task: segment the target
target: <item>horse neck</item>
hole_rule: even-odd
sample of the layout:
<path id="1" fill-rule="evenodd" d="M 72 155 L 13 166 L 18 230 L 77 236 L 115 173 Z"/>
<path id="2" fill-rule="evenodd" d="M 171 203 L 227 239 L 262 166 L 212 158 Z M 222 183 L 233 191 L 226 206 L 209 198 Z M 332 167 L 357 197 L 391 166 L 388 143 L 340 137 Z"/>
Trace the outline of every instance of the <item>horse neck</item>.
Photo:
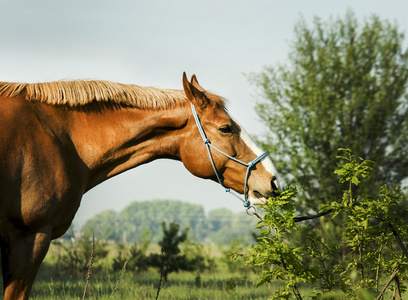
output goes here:
<path id="1" fill-rule="evenodd" d="M 132 108 L 113 108 L 96 111 L 71 110 L 69 114 L 69 134 L 79 156 L 90 170 L 89 189 L 103 181 L 127 170 L 159 158 L 167 158 L 180 160 L 179 152 L 180 132 L 187 124 L 189 112 L 185 106 L 166 110 L 144 110 Z"/>

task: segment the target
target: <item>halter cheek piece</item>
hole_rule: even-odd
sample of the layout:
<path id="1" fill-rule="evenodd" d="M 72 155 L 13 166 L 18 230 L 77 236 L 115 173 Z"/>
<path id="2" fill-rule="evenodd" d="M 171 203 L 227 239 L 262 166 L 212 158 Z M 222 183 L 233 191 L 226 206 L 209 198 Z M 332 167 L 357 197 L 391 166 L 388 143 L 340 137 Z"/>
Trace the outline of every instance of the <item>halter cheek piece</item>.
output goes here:
<path id="1" fill-rule="evenodd" d="M 259 156 L 249 163 L 245 163 L 225 153 L 214 146 L 211 143 L 207 138 L 201 124 L 195 108 L 194 104 L 191 103 L 192 111 L 194 118 L 203 141 L 206 146 L 209 156 L 211 162 L 216 176 L 221 186 L 225 188 L 225 191 L 230 193 L 237 198 L 242 201 L 245 208 L 247 208 L 247 212 L 251 207 L 255 209 L 251 204 L 247 197 L 248 180 L 251 168 L 259 162 L 269 154 L 265 152 Z M 212 155 L 210 147 L 232 160 L 238 163 L 247 167 L 245 179 L 244 190 L 244 200 L 234 191 L 224 185 L 221 180 L 215 165 Z"/>

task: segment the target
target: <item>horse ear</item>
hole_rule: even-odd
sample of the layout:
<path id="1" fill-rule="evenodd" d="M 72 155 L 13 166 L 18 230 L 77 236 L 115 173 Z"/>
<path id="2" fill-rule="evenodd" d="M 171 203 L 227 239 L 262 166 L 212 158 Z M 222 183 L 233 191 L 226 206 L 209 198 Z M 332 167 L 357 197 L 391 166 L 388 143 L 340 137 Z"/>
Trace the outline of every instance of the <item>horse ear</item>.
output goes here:
<path id="1" fill-rule="evenodd" d="M 191 78 L 191 84 L 196 87 L 196 88 L 202 92 L 205 92 L 205 89 L 202 87 L 200 85 L 195 74 L 193 74 Z"/>
<path id="2" fill-rule="evenodd" d="M 201 91 L 201 90 L 196 87 L 191 83 L 188 81 L 185 71 L 183 74 L 183 85 L 184 91 L 187 97 L 187 99 L 197 107 L 201 109 L 202 109 L 206 108 L 209 102 L 209 101 L 205 95 L 204 90 Z"/>

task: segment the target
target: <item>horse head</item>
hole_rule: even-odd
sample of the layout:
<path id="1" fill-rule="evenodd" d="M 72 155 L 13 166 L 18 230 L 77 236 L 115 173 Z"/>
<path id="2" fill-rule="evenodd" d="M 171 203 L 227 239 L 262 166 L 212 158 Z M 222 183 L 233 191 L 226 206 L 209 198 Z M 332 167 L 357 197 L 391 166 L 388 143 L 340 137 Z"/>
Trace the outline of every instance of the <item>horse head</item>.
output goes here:
<path id="1" fill-rule="evenodd" d="M 244 196 L 252 204 L 264 204 L 269 197 L 273 197 L 280 188 L 279 177 L 271 159 L 256 144 L 237 121 L 229 115 L 225 107 L 225 101 L 220 97 L 208 92 L 200 86 L 194 74 L 189 82 L 184 72 L 183 79 L 183 85 L 186 96 L 192 107 L 191 113 L 184 134 L 184 141 L 180 151 L 181 159 L 188 170 L 196 176 L 217 181 L 228 190 L 231 189 Z"/>

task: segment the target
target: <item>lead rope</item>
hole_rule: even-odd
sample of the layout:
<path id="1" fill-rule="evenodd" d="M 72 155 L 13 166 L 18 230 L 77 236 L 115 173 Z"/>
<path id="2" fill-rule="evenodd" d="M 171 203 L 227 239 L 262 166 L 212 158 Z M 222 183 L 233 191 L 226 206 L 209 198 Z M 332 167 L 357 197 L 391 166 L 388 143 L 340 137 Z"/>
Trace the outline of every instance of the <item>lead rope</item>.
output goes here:
<path id="1" fill-rule="evenodd" d="M 211 143 L 206 136 L 196 111 L 194 104 L 191 103 L 192 110 L 195 121 L 203 141 L 206 146 L 209 157 L 216 176 L 218 181 L 225 191 L 231 194 L 237 198 L 242 201 L 248 215 L 256 215 L 259 217 L 256 213 L 255 207 L 251 205 L 250 201 L 248 199 L 247 192 L 248 184 L 248 180 L 250 173 L 251 168 L 259 162 L 269 154 L 265 152 L 259 156 L 249 163 L 245 163 L 225 153 L 214 146 Z M 211 151 L 210 147 L 232 160 L 243 165 L 247 167 L 244 186 L 244 199 L 241 198 L 238 193 L 225 186 L 222 182 L 215 165 Z M 252 208 L 254 212 L 248 212 Z"/>

